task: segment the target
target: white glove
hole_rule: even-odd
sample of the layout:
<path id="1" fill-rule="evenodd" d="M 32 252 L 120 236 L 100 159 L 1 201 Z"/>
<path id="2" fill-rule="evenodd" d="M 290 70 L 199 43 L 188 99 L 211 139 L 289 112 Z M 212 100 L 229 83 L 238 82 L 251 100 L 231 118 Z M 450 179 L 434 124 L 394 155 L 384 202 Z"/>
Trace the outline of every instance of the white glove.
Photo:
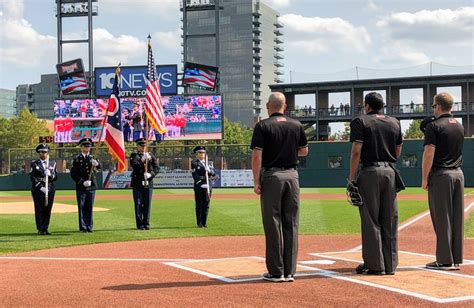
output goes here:
<path id="1" fill-rule="evenodd" d="M 85 181 L 83 183 L 84 187 L 90 187 L 92 183 L 90 180 Z"/>
<path id="2" fill-rule="evenodd" d="M 46 194 L 46 187 L 41 187 L 40 190 L 42 192 L 45 194 Z"/>
<path id="3" fill-rule="evenodd" d="M 203 184 L 202 183 L 201 188 L 206 189 L 209 187 L 208 184 Z"/>
<path id="4" fill-rule="evenodd" d="M 146 172 L 145 174 L 144 172 L 144 176 L 147 181 L 150 177 L 151 178 L 152 175 L 150 173 Z"/>
<path id="5" fill-rule="evenodd" d="M 46 174 L 44 175 L 48 177 L 51 176 L 51 171 L 48 169 L 46 169 L 44 173 Z"/>
<path id="6" fill-rule="evenodd" d="M 146 152 L 146 154 L 145 152 L 142 158 L 142 161 L 151 160 L 151 156 L 150 153 Z"/>
<path id="7" fill-rule="evenodd" d="M 97 160 L 96 159 L 92 159 L 91 162 L 91 163 L 93 167 L 97 167 L 99 164 Z"/>

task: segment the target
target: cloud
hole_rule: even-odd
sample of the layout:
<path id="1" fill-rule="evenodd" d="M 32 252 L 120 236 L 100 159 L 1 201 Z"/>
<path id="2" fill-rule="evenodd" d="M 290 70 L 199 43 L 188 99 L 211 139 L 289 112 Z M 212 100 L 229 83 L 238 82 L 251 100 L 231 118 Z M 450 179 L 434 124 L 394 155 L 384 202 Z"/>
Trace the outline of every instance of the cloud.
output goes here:
<path id="1" fill-rule="evenodd" d="M 107 10 L 107 11 L 124 13 L 128 14 L 132 12 L 135 16 L 146 15 L 150 15 L 159 16 L 163 18 L 170 19 L 174 19 L 178 15 L 180 15 L 180 0 L 136 0 L 132 1 L 128 0 L 100 0 L 100 10 Z"/>
<path id="2" fill-rule="evenodd" d="M 423 52 L 406 45 L 399 42 L 395 42 L 382 48 L 381 49 L 379 55 L 375 58 L 375 62 L 384 66 L 388 65 L 398 67 L 418 65 L 426 63 L 431 61 L 430 57 Z"/>
<path id="3" fill-rule="evenodd" d="M 381 7 L 376 4 L 374 0 L 369 0 L 366 6 L 366 9 L 369 11 L 375 12 L 381 10 Z"/>
<path id="4" fill-rule="evenodd" d="M 4 14 L 10 18 L 11 19 L 20 19 L 23 17 L 24 7 L 24 2 L 21 0 L 2 0 L 0 3 L 0 9 L 2 12 L 1 17 Z"/>
<path id="5" fill-rule="evenodd" d="M 94 52 L 98 65 L 108 65 L 115 66 L 120 62 L 124 65 L 126 65 L 135 57 L 146 55 L 146 41 L 141 41 L 136 37 L 128 35 L 121 35 L 115 36 L 107 30 L 102 28 L 94 29 Z"/>
<path id="6" fill-rule="evenodd" d="M 21 18 L 17 19 L 17 15 L 21 10 L 18 6 L 12 10 L 6 10 L 4 14 L 0 16 L 0 43 L 0 63 L 5 64 L 13 64 L 21 66 L 35 66 L 47 62 L 54 63 L 56 55 L 56 38 L 48 35 L 43 35 L 37 32 L 28 21 Z"/>
<path id="7" fill-rule="evenodd" d="M 156 42 L 162 47 L 169 50 L 178 52 L 182 50 L 181 41 L 182 43 L 181 33 L 182 35 L 182 31 L 181 29 L 177 29 L 173 31 L 161 32 L 156 32 L 151 36 L 155 39 L 154 41 Z"/>
<path id="8" fill-rule="evenodd" d="M 342 18 L 331 18 L 309 17 L 293 14 L 287 14 L 280 17 L 280 21 L 284 24 L 285 37 L 287 38 L 288 45 L 299 48 L 303 51 L 311 53 L 319 53 L 331 50 L 345 48 L 343 50 L 363 52 L 367 50 L 371 42 L 371 38 L 365 27 L 357 27 Z"/>
<path id="9" fill-rule="evenodd" d="M 467 44 L 472 46 L 472 42 L 474 29 L 474 7 L 464 7 L 453 10 L 449 9 L 440 9 L 431 11 L 423 10 L 413 13 L 404 12 L 394 13 L 380 20 L 375 24 L 380 28 L 386 30 L 392 38 L 400 40 L 409 40 L 419 42 L 427 42 L 436 44 L 455 43 Z"/>
<path id="10" fill-rule="evenodd" d="M 290 6 L 292 0 L 264 0 L 263 2 L 269 6 L 273 8 L 282 8 Z M 293 1 L 294 3 L 294 0 Z"/>

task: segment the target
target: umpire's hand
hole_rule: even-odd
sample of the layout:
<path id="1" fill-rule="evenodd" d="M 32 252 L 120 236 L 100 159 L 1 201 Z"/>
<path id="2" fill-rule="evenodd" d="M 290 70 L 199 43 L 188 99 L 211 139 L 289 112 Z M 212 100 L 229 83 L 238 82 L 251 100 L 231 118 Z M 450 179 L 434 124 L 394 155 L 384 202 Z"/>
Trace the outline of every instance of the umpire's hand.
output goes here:
<path id="1" fill-rule="evenodd" d="M 261 195 L 261 188 L 260 183 L 255 183 L 254 181 L 254 191 L 257 195 Z"/>

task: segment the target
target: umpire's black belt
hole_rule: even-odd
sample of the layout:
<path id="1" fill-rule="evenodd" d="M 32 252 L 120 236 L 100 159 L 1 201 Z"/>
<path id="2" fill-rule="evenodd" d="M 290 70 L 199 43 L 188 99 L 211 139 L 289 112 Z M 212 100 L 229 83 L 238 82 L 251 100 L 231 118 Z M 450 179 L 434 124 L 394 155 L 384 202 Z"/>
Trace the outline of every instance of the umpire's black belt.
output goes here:
<path id="1" fill-rule="evenodd" d="M 436 166 L 432 166 L 431 171 L 447 170 L 455 170 L 461 168 L 459 167 L 444 167 Z"/>
<path id="2" fill-rule="evenodd" d="M 296 168 L 294 167 L 264 167 L 263 170 L 266 171 L 277 171 L 292 170 L 296 170 Z"/>
<path id="3" fill-rule="evenodd" d="M 369 162 L 367 163 L 363 163 L 363 168 L 370 167 L 390 167 L 392 166 L 390 162 Z"/>

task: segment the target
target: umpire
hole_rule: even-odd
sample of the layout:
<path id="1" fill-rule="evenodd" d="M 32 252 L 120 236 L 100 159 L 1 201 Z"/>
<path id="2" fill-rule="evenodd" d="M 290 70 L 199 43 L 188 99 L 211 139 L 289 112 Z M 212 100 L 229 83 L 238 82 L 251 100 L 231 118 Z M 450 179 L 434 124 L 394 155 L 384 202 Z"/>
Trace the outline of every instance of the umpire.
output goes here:
<path id="1" fill-rule="evenodd" d="M 192 150 L 196 155 L 196 159 L 191 164 L 192 174 L 194 182 L 195 209 L 197 226 L 200 228 L 207 228 L 207 220 L 209 209 L 209 205 L 212 193 L 212 181 L 209 179 L 215 177 L 214 169 L 210 166 L 206 160 L 206 148 L 203 146 L 197 146 Z"/>
<path id="2" fill-rule="evenodd" d="M 153 189 L 153 179 L 159 173 L 159 168 L 155 156 L 151 153 L 145 151 L 145 147 L 147 142 L 145 138 L 140 138 L 136 140 L 137 146 L 137 150 L 132 153 L 130 157 L 130 164 L 133 170 L 131 177 L 131 186 L 133 190 L 133 195 L 135 212 L 136 224 L 137 229 L 142 230 L 150 230 L 150 214 Z"/>
<path id="3" fill-rule="evenodd" d="M 48 145 L 43 143 L 36 146 L 36 151 L 39 155 L 39 159 L 32 161 L 30 167 L 30 178 L 32 183 L 32 187 L 31 191 L 34 203 L 36 227 L 39 235 L 50 235 L 48 230 L 55 193 L 55 187 L 53 181 L 57 181 L 56 163 L 49 161 L 49 149 Z M 46 203 L 46 193 L 48 199 Z M 47 180 L 48 184 L 46 187 L 46 181 Z"/>
<path id="4" fill-rule="evenodd" d="M 81 152 L 73 160 L 71 171 L 71 176 L 76 184 L 76 196 L 78 205 L 79 227 L 80 232 L 84 233 L 88 232 L 93 233 L 93 206 L 95 198 L 95 193 L 98 186 L 95 174 L 101 167 L 100 163 L 90 154 L 90 150 L 93 144 L 91 138 L 84 138 L 79 141 Z"/>
<path id="5" fill-rule="evenodd" d="M 461 167 L 463 161 L 462 154 L 464 138 L 464 127 L 451 115 L 451 109 L 453 105 L 453 97 L 448 93 L 441 93 L 434 96 L 434 102 L 432 106 L 436 119 L 426 125 L 422 169 L 422 188 L 428 191 L 429 208 L 436 236 L 436 261 L 426 264 L 427 268 L 439 270 L 458 270 L 463 260 L 464 198 L 464 177 Z"/>
<path id="6" fill-rule="evenodd" d="M 266 265 L 268 272 L 263 275 L 263 279 L 271 282 L 293 281 L 296 270 L 296 264 L 298 248 L 299 208 L 299 179 L 297 170 L 298 156 L 306 156 L 308 152 L 306 135 L 300 122 L 284 116 L 284 112 L 286 108 L 285 97 L 281 92 L 274 92 L 270 96 L 266 106 L 270 117 L 256 124 L 253 134 L 251 145 L 252 153 L 252 168 L 254 184 L 254 192 L 260 196 L 263 223 L 266 242 Z"/>
<path id="7" fill-rule="evenodd" d="M 394 165 L 401 152 L 402 146 L 402 138 L 400 122 L 394 118 L 383 114 L 384 103 L 381 94 L 372 92 L 365 96 L 364 106 L 366 114 L 359 116 L 350 122 L 350 141 L 352 142 L 349 181 L 359 188 L 363 203 L 359 208 L 362 232 L 362 253 L 364 263 L 359 265 L 355 270 L 358 274 L 381 275 L 385 274 L 389 275 L 393 274 L 398 264 L 397 238 L 398 226 L 398 212 L 396 200 L 396 174 Z M 360 163 L 362 167 L 356 179 L 356 173 Z"/>

